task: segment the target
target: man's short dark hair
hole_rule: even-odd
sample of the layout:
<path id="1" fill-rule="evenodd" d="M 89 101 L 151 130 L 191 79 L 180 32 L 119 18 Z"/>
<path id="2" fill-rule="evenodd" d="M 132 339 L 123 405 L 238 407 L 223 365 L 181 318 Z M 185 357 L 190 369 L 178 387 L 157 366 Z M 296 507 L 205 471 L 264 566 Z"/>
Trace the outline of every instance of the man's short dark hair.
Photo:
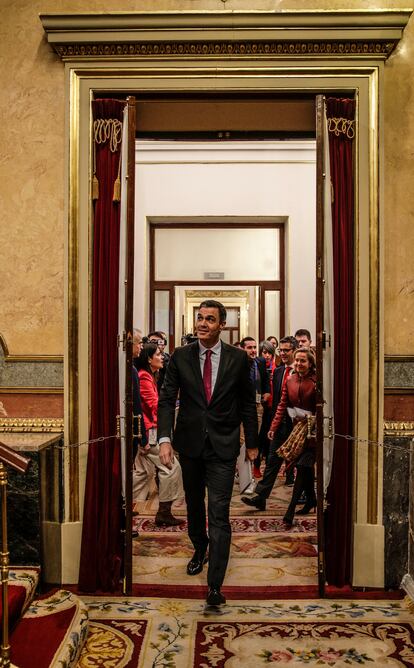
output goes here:
<path id="1" fill-rule="evenodd" d="M 281 338 L 279 342 L 279 346 L 283 343 L 287 344 L 287 343 L 291 345 L 293 351 L 294 350 L 297 348 L 298 348 L 298 342 L 294 336 L 287 336 L 282 338 Z"/>
<path id="2" fill-rule="evenodd" d="M 253 337 L 249 336 L 245 336 L 240 342 L 240 346 L 243 348 L 245 348 L 245 345 L 247 341 L 256 341 Z"/>
<path id="3" fill-rule="evenodd" d="M 204 308 L 214 308 L 218 309 L 219 313 L 219 322 L 222 323 L 226 321 L 227 313 L 227 312 L 223 304 L 215 300 L 208 299 L 203 301 L 200 304 L 199 309 Z"/>
<path id="4" fill-rule="evenodd" d="M 310 341 L 311 339 L 311 335 L 309 330 L 305 329 L 301 328 L 303 329 L 298 329 L 295 333 L 295 337 L 298 336 L 306 336 Z"/>
<path id="5" fill-rule="evenodd" d="M 166 337 L 164 333 L 160 331 L 153 331 L 148 334 L 147 339 L 155 338 L 156 337 L 157 339 L 161 339 L 166 342 Z"/>

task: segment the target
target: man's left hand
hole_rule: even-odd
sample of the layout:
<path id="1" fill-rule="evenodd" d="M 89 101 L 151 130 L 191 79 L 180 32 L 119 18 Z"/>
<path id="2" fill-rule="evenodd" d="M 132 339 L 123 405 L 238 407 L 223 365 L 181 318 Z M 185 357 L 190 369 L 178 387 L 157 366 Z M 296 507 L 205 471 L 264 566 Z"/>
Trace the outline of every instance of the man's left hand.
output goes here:
<path id="1" fill-rule="evenodd" d="M 246 448 L 246 455 L 248 460 L 250 461 L 254 461 L 258 456 L 258 448 Z"/>

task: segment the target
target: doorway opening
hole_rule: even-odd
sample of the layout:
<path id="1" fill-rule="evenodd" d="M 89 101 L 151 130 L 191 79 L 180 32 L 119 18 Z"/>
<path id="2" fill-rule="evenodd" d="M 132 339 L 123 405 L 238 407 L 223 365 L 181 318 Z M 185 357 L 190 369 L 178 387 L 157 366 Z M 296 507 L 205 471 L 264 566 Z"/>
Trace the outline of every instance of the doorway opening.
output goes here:
<path id="1" fill-rule="evenodd" d="M 304 327 L 315 333 L 316 312 L 315 290 L 316 218 L 316 145 L 314 139 L 288 139 L 283 140 L 235 141 L 138 139 L 136 143 L 136 248 L 141 254 L 136 260 L 136 286 L 148 285 L 149 298 L 134 299 L 134 325 L 149 331 L 162 331 L 168 334 L 169 352 L 182 343 L 183 336 L 193 333 L 194 314 L 202 299 L 213 298 L 223 302 L 233 319 L 229 321 L 228 342 L 232 344 L 244 336 L 252 336 L 259 342 L 272 335 L 278 339 Z M 268 546 L 280 539 L 283 512 L 292 490 L 284 486 L 285 478 L 280 476 L 266 516 L 276 529 L 264 538 L 267 563 L 286 571 L 289 550 L 292 558 L 298 557 L 303 571 L 305 563 L 312 575 L 304 579 L 285 576 L 285 585 L 317 587 L 317 525 L 315 517 L 305 519 L 300 525 L 308 528 L 300 538 L 284 535 L 281 540 L 283 547 L 278 551 Z M 133 571 L 135 583 L 148 586 L 152 577 L 160 585 L 155 569 L 148 573 L 148 554 L 174 552 L 183 573 L 187 547 L 184 536 L 174 547 L 170 532 L 152 531 L 151 519 L 156 509 L 156 488 L 148 498 L 135 506 L 142 517 L 137 520 L 142 539 L 134 547 Z M 234 519 L 246 516 L 236 488 L 233 507 Z M 181 579 L 172 556 L 168 569 L 172 583 Z M 243 562 L 235 561 L 233 576 L 241 577 Z M 236 541 L 239 547 L 248 542 L 247 536 L 239 535 Z M 178 502 L 175 513 L 185 514 L 185 506 Z M 291 571 L 299 566 L 299 561 L 291 561 Z M 266 578 L 263 563 L 256 563 Z M 252 520 L 251 513 L 247 512 L 247 522 Z"/>

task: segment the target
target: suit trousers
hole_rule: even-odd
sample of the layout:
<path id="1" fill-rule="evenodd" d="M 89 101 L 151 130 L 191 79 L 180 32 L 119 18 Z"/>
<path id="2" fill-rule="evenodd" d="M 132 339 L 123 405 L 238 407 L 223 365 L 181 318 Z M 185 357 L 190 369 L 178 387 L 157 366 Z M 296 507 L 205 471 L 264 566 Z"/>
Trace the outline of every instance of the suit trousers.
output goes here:
<path id="1" fill-rule="evenodd" d="M 193 544 L 195 550 L 205 552 L 208 546 L 209 558 L 207 580 L 209 586 L 219 588 L 223 582 L 229 558 L 231 539 L 231 528 L 229 515 L 235 472 L 236 462 L 235 458 L 228 461 L 220 459 L 212 448 L 207 437 L 201 456 L 194 458 L 180 454 L 188 518 L 188 535 Z M 208 492 L 208 536 L 206 528 L 205 488 Z"/>
<path id="2" fill-rule="evenodd" d="M 176 455 L 171 470 L 161 463 L 159 455 L 159 444 L 150 447 L 146 454 L 138 453 L 135 460 L 135 464 L 133 472 L 133 501 L 146 500 L 150 488 L 150 484 L 157 469 L 159 480 L 159 502 L 165 502 L 174 501 L 179 498 L 183 498 L 183 490 L 181 468 Z"/>
<path id="3" fill-rule="evenodd" d="M 290 421 L 289 423 L 282 423 L 277 431 L 273 440 L 270 444 L 268 458 L 262 480 L 257 485 L 255 489 L 255 493 L 266 500 L 270 495 L 281 467 L 284 461 L 276 452 L 288 437 L 292 429 L 292 425 Z"/>

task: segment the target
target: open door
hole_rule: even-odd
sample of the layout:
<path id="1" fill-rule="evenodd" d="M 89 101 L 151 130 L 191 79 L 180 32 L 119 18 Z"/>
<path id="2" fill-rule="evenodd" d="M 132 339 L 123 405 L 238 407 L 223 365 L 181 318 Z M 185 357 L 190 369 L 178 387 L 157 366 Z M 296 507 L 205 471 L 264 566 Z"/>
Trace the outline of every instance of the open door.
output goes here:
<path id="1" fill-rule="evenodd" d="M 334 371 L 334 284 L 332 192 L 326 101 L 324 96 L 317 96 L 316 101 L 317 165 L 317 222 L 316 245 L 316 350 L 317 374 L 317 401 L 316 424 L 317 454 L 318 537 L 318 572 L 320 597 L 324 595 L 326 576 L 325 550 L 326 546 L 325 533 L 326 522 L 324 515 L 327 492 L 331 477 L 333 457 Z"/>
<path id="2" fill-rule="evenodd" d="M 133 415 L 132 376 L 133 350 L 133 301 L 134 279 L 134 206 L 135 184 L 135 127 L 136 113 L 134 97 L 128 97 L 124 111 L 121 168 L 120 254 L 119 270 L 119 382 L 122 477 L 122 487 L 124 527 L 123 594 L 130 594 L 132 589 L 132 515 Z"/>
<path id="3" fill-rule="evenodd" d="M 316 363 L 317 385 L 316 390 L 317 394 L 316 401 L 316 451 L 317 485 L 318 563 L 318 578 L 319 596 L 323 597 L 325 593 L 325 562 L 324 539 L 324 458 L 323 454 L 324 442 L 324 351 L 326 347 L 326 333 L 324 327 L 324 296 L 325 274 L 324 239 L 324 203 L 326 172 L 325 168 L 324 97 L 320 94 L 316 99 L 316 135 L 317 145 L 316 168 L 316 181 L 317 193 L 316 204 L 317 208 L 316 215 Z"/>

